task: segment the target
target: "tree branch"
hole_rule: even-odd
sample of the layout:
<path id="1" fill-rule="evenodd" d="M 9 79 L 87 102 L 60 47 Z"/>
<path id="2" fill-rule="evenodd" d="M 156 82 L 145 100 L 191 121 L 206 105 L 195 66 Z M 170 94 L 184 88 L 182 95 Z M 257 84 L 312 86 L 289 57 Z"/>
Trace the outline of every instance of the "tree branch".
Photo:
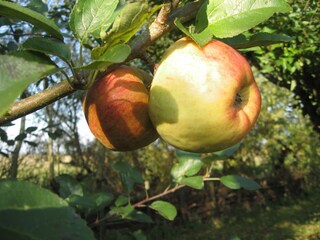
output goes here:
<path id="1" fill-rule="evenodd" d="M 185 22 L 194 18 L 201 5 L 201 1 L 197 1 L 195 2 L 189 3 L 182 7 L 175 10 L 170 13 L 171 7 L 165 4 L 157 17 L 147 30 L 144 31 L 130 42 L 129 44 L 132 50 L 130 55 L 126 61 L 129 61 L 139 56 L 147 47 L 155 42 L 155 41 L 166 33 L 174 28 L 174 19 L 179 18 L 181 22 Z M 64 80 L 54 86 L 42 91 L 27 98 L 19 101 L 13 104 L 5 115 L 0 117 L 0 126 L 7 123 L 38 110 L 78 90 L 71 86 L 67 80 Z"/>
<path id="2" fill-rule="evenodd" d="M 161 198 L 169 194 L 173 193 L 178 190 L 187 186 L 187 185 L 182 184 L 184 185 L 179 185 L 169 190 L 156 195 L 149 198 L 147 198 L 138 202 L 132 205 L 135 207 L 141 207 L 145 206 L 144 204 L 148 202 L 152 201 L 156 199 Z"/>
<path id="3" fill-rule="evenodd" d="M 40 109 L 76 91 L 68 82 L 69 81 L 65 80 L 57 84 L 38 93 L 27 98 L 21 100 L 13 104 L 5 115 L 0 117 L 0 125 L 5 124 L 9 122 L 31 113 Z"/>

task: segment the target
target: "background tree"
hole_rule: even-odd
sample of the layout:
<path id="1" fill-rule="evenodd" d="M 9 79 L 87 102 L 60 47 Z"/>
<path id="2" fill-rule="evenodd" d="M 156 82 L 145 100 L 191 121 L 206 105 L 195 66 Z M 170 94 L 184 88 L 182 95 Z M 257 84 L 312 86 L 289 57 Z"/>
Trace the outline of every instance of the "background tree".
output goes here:
<path id="1" fill-rule="evenodd" d="M 252 59 L 253 63 L 266 78 L 278 86 L 291 90 L 299 100 L 295 106 L 303 110 L 303 114 L 309 116 L 314 126 L 315 131 L 320 132 L 320 73 L 315 71 L 319 65 L 320 59 L 319 30 L 320 25 L 318 20 L 320 16 L 319 10 L 320 6 L 319 2 L 315 1 L 291 1 L 293 12 L 287 15 L 277 15 L 267 22 L 269 23 L 257 28 L 257 31 L 264 30 L 271 33 L 282 33 L 295 38 L 288 43 L 264 47 L 259 51 L 252 53 Z"/>

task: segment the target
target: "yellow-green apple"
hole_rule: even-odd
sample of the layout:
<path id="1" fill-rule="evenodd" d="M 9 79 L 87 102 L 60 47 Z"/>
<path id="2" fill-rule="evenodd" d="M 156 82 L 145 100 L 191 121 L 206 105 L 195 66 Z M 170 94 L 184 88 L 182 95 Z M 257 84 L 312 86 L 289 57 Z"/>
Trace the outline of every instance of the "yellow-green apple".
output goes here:
<path id="1" fill-rule="evenodd" d="M 192 152 L 209 152 L 218 151 L 229 147 L 239 142 L 252 129 L 259 115 L 261 102 L 261 96 L 250 67 L 245 58 L 233 48 L 220 41 L 214 40 L 201 47 L 189 38 L 182 38 L 170 46 L 165 53 L 155 73 L 150 91 L 149 110 L 150 117 L 160 136 L 170 144 L 180 149 Z"/>
<path id="2" fill-rule="evenodd" d="M 92 87 L 88 91 L 83 102 L 83 109 L 89 127 L 94 136 L 107 148 L 118 151 L 128 151 L 137 149 L 146 146 L 158 138 L 158 135 L 150 120 L 148 112 L 149 93 L 145 85 L 151 83 L 151 77 L 145 72 L 137 68 L 125 66 L 120 66 L 96 81 Z"/>

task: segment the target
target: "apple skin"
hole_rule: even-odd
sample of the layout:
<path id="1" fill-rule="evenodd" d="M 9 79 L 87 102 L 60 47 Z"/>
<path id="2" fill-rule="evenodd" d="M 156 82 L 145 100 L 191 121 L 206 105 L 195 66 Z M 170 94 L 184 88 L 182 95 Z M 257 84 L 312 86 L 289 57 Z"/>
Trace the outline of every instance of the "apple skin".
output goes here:
<path id="1" fill-rule="evenodd" d="M 84 113 L 89 127 L 94 136 L 106 147 L 112 150 L 119 151 L 130 151 L 144 147 L 156 140 L 159 136 L 156 131 L 149 118 L 148 109 L 149 93 L 144 84 L 151 84 L 151 79 L 150 75 L 140 69 L 126 66 L 120 66 L 96 81 L 87 93 L 82 104 Z"/>
<path id="2" fill-rule="evenodd" d="M 201 48 L 189 38 L 182 38 L 170 46 L 165 53 L 154 76 L 150 91 L 149 110 L 150 117 L 160 136 L 171 145 L 186 151 L 203 153 L 223 150 L 241 141 L 253 127 L 259 115 L 261 103 L 261 96 L 250 67 L 245 58 L 233 48 L 217 40 L 213 40 Z"/>

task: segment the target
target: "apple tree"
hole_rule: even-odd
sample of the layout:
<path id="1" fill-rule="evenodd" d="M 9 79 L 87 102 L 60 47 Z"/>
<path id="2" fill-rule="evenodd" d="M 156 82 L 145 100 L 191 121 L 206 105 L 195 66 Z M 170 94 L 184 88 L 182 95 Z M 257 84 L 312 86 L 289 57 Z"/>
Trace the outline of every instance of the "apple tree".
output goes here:
<path id="1" fill-rule="evenodd" d="M 0 122 L 2 126 L 58 101 L 64 101 L 65 97 L 77 92 L 89 93 L 88 102 L 93 101 L 92 105 L 84 108 L 87 115 L 96 107 L 105 103 L 102 98 L 109 91 L 92 90 L 104 77 L 115 80 L 109 90 L 117 92 L 115 96 L 131 96 L 135 92 L 142 92 L 141 88 L 150 89 L 150 94 L 155 96 L 153 104 L 162 101 L 163 106 L 152 105 L 153 124 L 174 121 L 180 113 L 182 118 L 194 113 L 198 122 L 206 122 L 206 116 L 200 110 L 189 114 L 186 103 L 182 108 L 170 98 L 176 93 L 195 105 L 207 97 L 194 98 L 193 94 L 198 94 L 209 88 L 205 76 L 196 85 L 192 85 L 196 91 L 184 91 L 183 81 L 174 87 L 175 74 L 182 69 L 188 70 L 189 76 L 206 75 L 191 62 L 187 67 L 182 65 L 183 60 L 197 59 L 198 49 L 204 50 L 209 45 L 204 63 L 208 63 L 208 68 L 215 66 L 211 77 L 218 77 L 217 87 L 225 98 L 214 99 L 219 107 L 204 111 L 211 117 L 220 116 L 219 122 L 224 121 L 228 114 L 232 115 L 237 107 L 241 109 L 244 103 L 258 102 L 259 106 L 249 111 L 257 111 L 251 119 L 244 115 L 238 117 L 254 125 L 260 106 L 260 98 L 256 97 L 252 100 L 237 92 L 254 81 L 251 70 L 245 59 L 236 51 L 253 51 L 257 47 L 291 41 L 290 37 L 264 31 L 249 32 L 274 14 L 290 13 L 291 7 L 283 0 L 253 1 L 245 0 L 169 1 L 159 2 L 104 0 L 95 1 L 87 0 L 77 0 L 69 13 L 67 4 L 61 5 L 59 19 L 53 14 L 44 15 L 40 13 L 42 5 L 35 2 L 27 6 L 6 1 L 0 1 L 1 22 L 4 27 L 4 36 L 13 34 L 17 41 L 1 40 L 0 71 Z M 193 153 L 176 150 L 177 163 L 172 166 L 171 172 L 172 184 L 162 192 L 153 196 L 135 197 L 134 186 L 145 183 L 141 173 L 124 161 L 115 162 L 112 167 L 119 174 L 123 188 L 123 193 L 117 196 L 110 192 L 90 192 L 90 188 L 68 175 L 60 175 L 55 178 L 53 189 L 56 194 L 25 181 L 3 179 L 0 183 L 0 192 L 3 197 L 0 201 L 0 233 L 7 239 L 24 239 L 28 236 L 33 239 L 94 239 L 93 229 L 96 235 L 103 239 L 105 228 L 104 222 L 116 222 L 123 219 L 151 224 L 154 219 L 143 210 L 148 209 L 169 220 L 174 220 L 177 214 L 175 206 L 161 198 L 182 188 L 189 187 L 202 190 L 206 181 L 217 181 L 232 189 L 244 188 L 250 190 L 259 189 L 259 184 L 240 175 L 228 175 L 217 178 L 211 176 L 212 168 L 209 159 L 230 156 L 237 150 L 239 144 L 232 146 L 248 133 L 233 127 L 233 123 L 226 122 L 214 137 L 215 141 L 221 139 L 225 141 L 216 148 L 210 148 L 205 152 L 222 150 L 211 154 L 211 158 L 203 159 L 201 147 L 190 149 L 181 145 L 181 149 L 194 151 Z M 165 67 L 160 63 L 152 62 L 149 49 L 157 43 L 162 36 L 177 29 L 192 43 L 193 49 L 172 61 Z M 137 59 L 141 60 L 149 75 L 158 74 L 159 86 L 153 86 L 142 81 L 136 81 L 138 85 L 132 85 L 132 79 L 125 80 L 126 72 L 119 79 L 114 72 Z M 139 102 L 140 107 L 129 98 L 125 100 L 135 109 L 133 117 L 128 115 L 121 119 L 127 127 L 134 125 L 134 117 L 140 118 L 142 107 L 148 108 L 148 104 Z M 188 135 L 192 137 L 192 127 L 197 128 L 197 121 L 193 126 L 180 124 L 181 134 L 171 143 L 174 147 L 176 142 Z M 197 138 L 198 144 L 211 134 L 209 127 L 198 124 L 201 133 Z M 24 98 L 24 94 L 30 86 L 39 86 L 40 82 L 45 84 L 43 89 Z M 92 128 L 102 125 L 102 131 L 106 131 L 107 127 L 103 125 L 105 114 L 93 119 Z M 119 112 L 124 113 L 129 107 L 118 111 L 116 104 L 110 111 L 111 119 L 116 117 Z M 174 108 L 174 114 L 158 114 L 162 107 Z M 238 85 L 234 82 L 224 82 L 222 78 L 231 79 L 231 73 L 235 74 Z M 226 112 L 223 103 L 228 101 L 234 110 Z M 111 132 L 121 122 L 115 118 Z M 166 140 L 161 129 L 154 126 L 161 136 Z M 192 141 L 188 138 L 182 143 L 186 146 Z M 26 34 L 20 35 L 22 28 L 28 30 Z M 176 129 L 169 130 L 166 134 L 174 134 Z M 175 53 L 179 46 L 168 50 Z M 1 139 L 5 139 L 6 133 L 1 132 Z M 177 72 L 170 72 L 171 64 Z M 124 136 L 120 129 L 117 137 Z M 221 45 L 224 50 L 215 52 Z M 96 136 L 102 139 L 100 130 Z M 132 130 L 132 135 L 136 134 L 138 130 Z M 120 85 L 120 91 L 113 90 Z M 222 133 L 229 130 L 231 135 Z M 168 79 L 172 80 L 169 87 Z M 165 74 L 170 74 L 163 80 Z"/>

